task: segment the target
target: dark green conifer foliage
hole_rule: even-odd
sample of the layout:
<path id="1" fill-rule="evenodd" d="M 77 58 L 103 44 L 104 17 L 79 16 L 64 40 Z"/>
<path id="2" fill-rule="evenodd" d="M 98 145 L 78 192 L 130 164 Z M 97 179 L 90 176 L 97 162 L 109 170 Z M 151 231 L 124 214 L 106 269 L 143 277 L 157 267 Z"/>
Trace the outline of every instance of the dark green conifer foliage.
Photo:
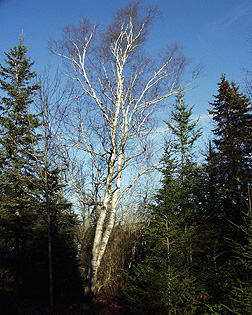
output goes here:
<path id="1" fill-rule="evenodd" d="M 201 134 L 200 129 L 197 129 L 198 120 L 194 122 L 191 117 L 192 115 L 193 107 L 189 108 L 187 104 L 183 101 L 184 96 L 181 90 L 176 97 L 176 101 L 174 105 L 174 109 L 171 115 L 171 122 L 166 122 L 173 135 L 173 139 L 175 142 L 174 147 L 174 151 L 176 151 L 178 165 L 181 170 L 182 180 L 183 182 L 183 175 L 184 169 L 187 164 L 193 157 L 193 152 L 195 144 L 195 141 L 199 138 Z"/>
<path id="2" fill-rule="evenodd" d="M 208 250 L 204 266 L 205 282 L 208 291 L 210 304 L 212 304 L 213 309 L 226 314 L 230 314 L 230 309 L 232 306 L 232 297 L 235 290 L 232 288 L 237 287 L 236 296 L 237 299 L 239 290 L 236 285 L 242 280 L 245 271 L 239 268 L 242 257 L 242 251 L 239 259 L 235 252 L 238 247 L 243 248 L 248 244 L 246 233 L 243 233 L 244 219 L 248 211 L 250 197 L 248 188 L 252 181 L 251 156 L 252 151 L 251 142 L 252 119 L 250 102 L 246 96 L 239 92 L 239 88 L 232 82 L 231 84 L 222 76 L 218 92 L 214 100 L 211 104 L 213 109 L 208 112 L 213 115 L 213 119 L 216 123 L 216 127 L 213 131 L 215 136 L 212 147 L 211 143 L 207 160 L 208 192 L 206 196 L 206 211 L 205 230 L 207 234 L 212 235 L 208 242 L 206 241 L 205 246 Z"/>
<path id="3" fill-rule="evenodd" d="M 190 222 L 195 216 L 198 211 L 198 194 L 199 190 L 200 170 L 195 161 L 195 143 L 201 135 L 201 130 L 197 128 L 198 120 L 195 121 L 191 119 L 193 108 L 184 103 L 184 96 L 181 90 L 176 97 L 176 101 L 174 105 L 174 109 L 171 114 L 171 122 L 166 122 L 172 134 L 169 143 L 171 157 L 173 161 L 172 163 L 174 167 L 173 172 L 173 178 L 177 180 L 180 184 L 180 188 L 179 188 L 181 196 L 179 198 L 181 204 L 178 208 L 181 213 L 184 217 L 185 229 L 190 226 Z M 188 220 L 185 218 L 188 217 Z"/>
<path id="4" fill-rule="evenodd" d="M 196 218 L 198 210 L 198 195 L 197 189 L 200 181 L 199 170 L 193 158 L 193 152 L 195 141 L 200 137 L 200 130 L 196 129 L 197 122 L 191 120 L 192 109 L 184 104 L 182 91 L 177 96 L 171 118 L 171 123 L 167 123 L 172 132 L 172 140 L 166 143 L 165 152 L 162 162 L 161 171 L 163 175 L 162 186 L 156 194 L 154 203 L 150 208 L 150 227 L 146 234 L 147 244 L 144 261 L 136 267 L 134 275 L 130 277 L 130 284 L 126 293 L 132 307 L 133 313 L 150 314 L 195 314 L 197 307 L 197 296 L 196 279 L 194 272 L 195 263 L 194 256 L 196 250 L 194 242 L 196 235 Z"/>
<path id="5" fill-rule="evenodd" d="M 0 87 L 2 96 L 0 99 L 0 129 L 1 133 L 0 140 L 0 189 L 1 193 L 0 202 L 0 222 L 2 235 L 5 235 L 5 249 L 10 271 L 14 273 L 16 294 L 18 294 L 20 282 L 22 265 L 25 257 L 25 250 L 28 245 L 27 241 L 32 233 L 32 227 L 36 214 L 35 207 L 37 203 L 38 179 L 36 172 L 36 161 L 34 150 L 38 137 L 36 133 L 36 129 L 39 125 L 39 121 L 37 117 L 29 112 L 29 107 L 37 90 L 39 89 L 39 85 L 30 82 L 37 75 L 30 70 L 33 64 L 26 56 L 27 48 L 23 43 L 24 40 L 22 36 L 18 45 L 5 54 L 5 66 L 0 65 Z"/>
<path id="6" fill-rule="evenodd" d="M 219 277 L 219 281 L 225 283 L 220 283 L 219 286 L 222 290 L 223 298 L 218 297 L 211 302 L 208 306 L 212 314 L 225 314 L 227 315 L 232 314 L 243 315 L 252 314 L 252 238 L 252 229 L 251 212 L 248 212 L 245 217 L 244 224 L 236 227 L 244 235 L 244 239 L 243 244 L 239 243 L 234 240 L 230 240 L 230 245 L 233 250 L 233 257 L 227 261 L 226 265 L 222 265 L 221 268 L 226 273 L 225 277 Z"/>
<path id="7" fill-rule="evenodd" d="M 80 295 L 82 285 L 79 273 L 79 262 L 77 258 L 77 250 L 75 242 L 75 230 L 78 223 L 77 217 L 72 210 L 72 206 L 63 195 L 64 186 L 61 180 L 61 171 L 57 168 L 46 171 L 48 174 L 47 179 L 48 195 L 50 210 L 51 239 L 52 251 L 52 267 L 54 295 L 56 302 L 77 301 Z M 32 274 L 36 277 L 26 277 L 31 279 L 31 283 L 27 283 L 29 286 L 34 288 L 35 295 L 42 296 L 47 299 L 48 295 L 48 254 L 47 225 L 45 189 L 44 187 L 39 208 L 40 218 L 37 222 L 35 238 L 33 241 L 33 248 L 32 252 L 33 258 L 33 270 L 28 270 Z M 36 290 L 39 281 L 40 287 L 40 291 Z M 41 187 L 44 186 L 42 181 Z"/>
<path id="8" fill-rule="evenodd" d="M 223 75 L 219 86 L 218 95 L 215 96 L 214 102 L 210 103 L 213 108 L 209 112 L 213 117 L 217 127 L 213 130 L 215 137 L 213 141 L 215 146 L 211 158 L 212 165 L 209 170 L 214 177 L 214 182 L 215 188 L 222 197 L 218 215 L 219 219 L 229 220 L 239 225 L 243 222 L 243 216 L 247 208 L 246 201 L 248 197 L 247 186 L 252 180 L 251 156 L 252 150 L 252 135 L 251 137 L 252 123 L 251 106 L 248 98 L 239 91 L 234 82 L 230 84 L 226 79 Z"/>
<path id="9" fill-rule="evenodd" d="M 234 243 L 234 250 L 236 261 L 236 266 L 235 278 L 232 286 L 230 298 L 231 302 L 231 308 L 234 314 L 241 314 L 243 315 L 248 314 L 252 314 L 252 224 L 251 201 L 250 203 L 250 209 L 247 214 L 243 225 L 238 228 L 242 230 L 246 239 L 245 244 Z"/>

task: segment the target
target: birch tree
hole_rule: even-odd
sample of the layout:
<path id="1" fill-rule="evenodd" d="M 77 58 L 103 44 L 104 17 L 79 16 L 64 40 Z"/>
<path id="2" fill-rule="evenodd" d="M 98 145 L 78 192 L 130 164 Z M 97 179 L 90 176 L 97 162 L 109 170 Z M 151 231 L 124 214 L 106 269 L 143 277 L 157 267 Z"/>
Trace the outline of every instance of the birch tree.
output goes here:
<path id="1" fill-rule="evenodd" d="M 63 37 L 60 41 L 50 41 L 50 50 L 62 58 L 65 67 L 64 72 L 74 85 L 72 91 L 76 100 L 76 106 L 70 109 L 62 135 L 58 137 L 65 149 L 76 150 L 79 158 L 85 163 L 89 159 L 94 170 L 91 180 L 99 187 L 99 199 L 97 213 L 97 219 L 90 266 L 90 279 L 89 292 L 94 293 L 97 282 L 98 271 L 114 225 L 119 201 L 142 175 L 155 168 L 155 165 L 150 165 L 146 163 L 149 153 L 148 142 L 155 130 L 153 126 L 153 115 L 168 97 L 176 93 L 181 83 L 180 79 L 186 63 L 186 59 L 178 45 L 168 46 L 157 56 L 153 59 L 145 53 L 144 49 L 152 24 L 158 13 L 156 8 L 150 7 L 146 10 L 140 7 L 139 2 L 131 2 L 127 5 L 115 12 L 112 22 L 104 31 L 86 18 L 76 27 L 65 26 Z"/>

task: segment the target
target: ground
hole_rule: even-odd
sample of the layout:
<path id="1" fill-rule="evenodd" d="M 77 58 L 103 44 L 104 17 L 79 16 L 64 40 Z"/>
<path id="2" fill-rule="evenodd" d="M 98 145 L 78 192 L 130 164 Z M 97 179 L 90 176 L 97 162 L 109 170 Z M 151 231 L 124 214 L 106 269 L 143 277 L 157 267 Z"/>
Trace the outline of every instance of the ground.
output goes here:
<path id="1" fill-rule="evenodd" d="M 15 303 L 11 303 L 8 297 L 2 298 L 0 302 L 0 311 L 2 315 L 79 315 L 83 314 L 88 315 L 124 315 L 128 314 L 125 307 L 119 306 L 115 300 L 111 301 L 105 301 L 101 295 L 95 298 L 91 301 L 74 304 L 70 304 L 56 303 L 53 307 L 49 307 L 46 303 L 39 301 L 34 300 L 30 300 L 19 302 L 17 306 L 15 306 Z"/>

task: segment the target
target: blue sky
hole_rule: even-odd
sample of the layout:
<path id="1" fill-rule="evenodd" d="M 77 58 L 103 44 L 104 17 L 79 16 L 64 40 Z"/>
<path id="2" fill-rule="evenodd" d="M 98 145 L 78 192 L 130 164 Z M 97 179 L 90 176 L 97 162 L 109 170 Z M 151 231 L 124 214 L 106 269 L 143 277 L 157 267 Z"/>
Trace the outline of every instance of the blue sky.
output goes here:
<path id="1" fill-rule="evenodd" d="M 252 0 L 159 0 L 154 1 L 146 0 L 144 4 L 158 4 L 159 8 L 163 13 L 155 25 L 151 34 L 149 46 L 151 50 L 158 50 L 168 43 L 176 41 L 183 47 L 185 55 L 195 64 L 201 63 L 204 67 L 201 75 L 197 82 L 198 87 L 187 92 L 185 100 L 188 104 L 195 105 L 195 115 L 199 115 L 203 118 L 201 123 L 205 130 L 211 129 L 208 120 L 204 118 L 209 107 L 209 101 L 213 100 L 213 94 L 217 93 L 217 85 L 223 72 L 228 80 L 233 80 L 243 88 L 245 75 L 241 68 L 252 69 L 252 45 L 248 41 L 252 27 Z M 91 20 L 102 25 L 110 22 L 114 10 L 126 4 L 126 0 L 42 0 L 0 0 L 0 63 L 3 63 L 4 51 L 8 52 L 11 47 L 15 46 L 22 31 L 25 35 L 25 43 L 28 47 L 28 53 L 31 58 L 36 61 L 35 70 L 39 73 L 47 63 L 57 65 L 60 61 L 51 56 L 47 49 L 47 41 L 51 38 L 60 38 L 62 27 L 67 24 L 77 24 L 84 16 L 88 16 Z"/>

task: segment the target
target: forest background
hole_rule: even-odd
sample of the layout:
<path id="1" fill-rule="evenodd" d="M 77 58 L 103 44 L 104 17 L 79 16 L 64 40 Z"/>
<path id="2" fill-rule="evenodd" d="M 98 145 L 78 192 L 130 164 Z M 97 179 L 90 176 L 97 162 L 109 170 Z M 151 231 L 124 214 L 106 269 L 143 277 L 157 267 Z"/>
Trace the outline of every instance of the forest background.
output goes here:
<path id="1" fill-rule="evenodd" d="M 50 305 L 67 300 L 71 302 L 101 296 L 134 314 L 150 312 L 176 314 L 248 314 L 251 310 L 251 214 L 250 188 L 251 174 L 251 140 L 250 73 L 243 64 L 238 71 L 243 83 L 240 89 L 230 79 L 227 71 L 214 82 L 215 88 L 210 104 L 200 107 L 205 119 L 198 120 L 197 104 L 193 107 L 199 96 L 200 85 L 205 69 L 188 61 L 178 44 L 170 46 L 157 55 L 159 45 L 153 41 L 156 26 L 150 31 L 154 21 L 163 19 L 156 7 L 140 6 L 136 1 L 116 12 L 111 26 L 96 31 L 88 20 L 63 28 L 63 38 L 49 39 L 49 50 L 62 58 L 62 73 L 55 73 L 55 57 L 48 57 L 50 66 L 40 71 L 30 60 L 30 47 L 26 48 L 26 35 L 21 34 L 15 48 L 5 50 L 5 61 L 1 67 L 1 236 L 1 288 L 4 299 L 8 296 L 15 299 L 16 305 L 30 297 L 48 300 Z M 249 26 L 245 18 L 251 14 L 250 2 L 245 1 L 211 24 L 211 33 L 221 29 L 226 31 L 239 21 L 243 28 Z M 142 44 L 154 58 L 144 57 Z M 206 118 L 216 123 L 210 126 L 214 133 L 210 134 Z M 197 92 L 191 105 L 187 96 Z M 231 59 L 226 55 L 223 62 L 223 70 L 225 62 L 229 65 Z M 1 1 L 1 9 L 10 1 Z M 64 74 L 69 78 L 66 88 Z M 81 89 L 70 81 L 79 82 Z"/>

